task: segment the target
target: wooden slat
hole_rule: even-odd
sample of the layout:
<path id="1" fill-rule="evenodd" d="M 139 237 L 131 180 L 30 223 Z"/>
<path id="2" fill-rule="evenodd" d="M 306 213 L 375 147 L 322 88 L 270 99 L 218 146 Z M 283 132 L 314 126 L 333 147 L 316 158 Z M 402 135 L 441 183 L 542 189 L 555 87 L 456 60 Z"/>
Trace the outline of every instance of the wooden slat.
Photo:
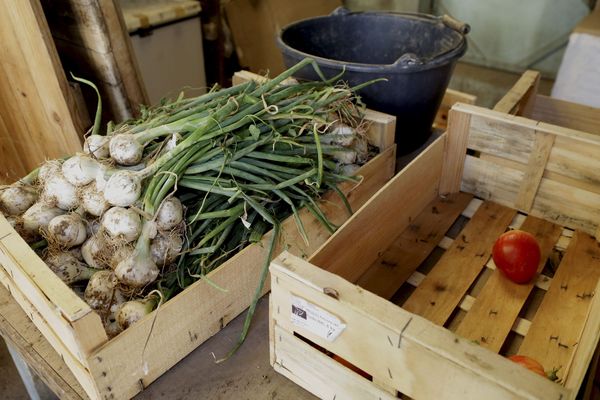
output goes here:
<path id="1" fill-rule="evenodd" d="M 475 115 L 473 119 L 468 147 L 481 153 L 481 157 L 488 159 L 495 156 L 527 165 L 537 144 L 536 139 L 537 135 L 552 135 L 551 133 L 539 131 L 539 123 L 534 122 L 514 124 L 514 120 L 508 119 L 500 121 L 491 119 L 487 116 Z M 549 179 L 548 172 L 578 181 L 572 183 L 576 186 L 587 187 L 591 186 L 600 187 L 600 160 L 597 156 L 599 142 L 590 146 L 590 142 L 563 136 L 556 136 L 546 166 L 546 175 Z M 546 138 L 549 143 L 552 139 Z"/>
<path id="2" fill-rule="evenodd" d="M 378 387 L 373 383 L 365 379 L 324 354 L 308 345 L 288 332 L 275 325 L 274 332 L 275 360 L 272 364 L 275 370 L 300 385 L 306 388 L 316 396 L 322 399 L 356 399 L 391 400 L 396 398 Z"/>
<path id="3" fill-rule="evenodd" d="M 105 333 L 99 316 L 57 277 L 24 241 L 9 227 L 4 217 L 0 216 L 0 231 L 6 236 L 0 237 L 0 264 L 23 293 L 27 299 L 43 317 L 54 332 L 58 335 L 65 345 L 82 364 L 86 363 L 88 354 L 108 340 Z M 87 326 L 95 326 L 95 329 L 87 329 L 82 332 L 77 331 L 70 323 L 80 320 Z"/>
<path id="4" fill-rule="evenodd" d="M 58 278 L 38 256 L 32 248 L 17 234 L 4 217 L 0 215 L 0 248 L 4 257 L 3 267 L 15 280 L 17 274 L 25 277 L 31 281 L 31 285 L 40 288 L 44 296 L 57 308 L 67 321 L 75 321 L 91 312 L 91 308 L 71 290 Z"/>
<path id="5" fill-rule="evenodd" d="M 14 181 L 36 167 L 47 158 L 56 158 L 81 150 L 80 137 L 84 129 L 77 117 L 76 109 L 73 105 L 75 100 L 70 90 L 41 8 L 37 0 L 25 0 L 13 2 L 0 2 L 0 51 L 0 112 L 3 122 L 0 126 L 8 131 L 1 132 L 0 136 L 8 140 L 6 147 L 0 147 L 7 151 L 0 154 L 0 168 L 3 181 Z"/>
<path id="6" fill-rule="evenodd" d="M 0 334 L 7 342 L 13 346 L 47 386 L 61 399 L 75 400 L 87 398 L 87 396 L 71 372 L 67 369 L 66 365 L 61 358 L 37 329 L 8 291 L 0 285 Z"/>
<path id="7" fill-rule="evenodd" d="M 439 325 L 443 325 L 456 307 L 484 266 L 490 255 L 493 244 L 497 237 L 505 231 L 515 214 L 514 210 L 487 201 L 482 205 L 460 233 L 460 237 L 455 240 L 449 250 L 445 252 L 436 265 L 421 284 L 403 305 L 406 310 L 422 316 Z"/>
<path id="8" fill-rule="evenodd" d="M 380 190 L 377 195 L 351 217 L 343 229 L 339 229 L 324 246 L 311 259 L 314 264 L 322 266 L 354 283 L 377 258 L 379 250 L 388 246 L 398 234 L 404 230 L 421 211 L 424 205 L 437 197 L 444 140 L 442 136 L 410 163 L 411 168 L 406 167 L 405 172 L 397 175 Z"/>
<path id="9" fill-rule="evenodd" d="M 365 119 L 371 123 L 366 133 L 369 143 L 377 146 L 381 151 L 395 144 L 396 117 L 376 111 L 367 109 L 365 112 Z"/>
<path id="10" fill-rule="evenodd" d="M 107 343 L 89 359 L 89 367 L 92 375 L 97 383 L 101 398 L 113 395 L 117 398 L 129 398 L 138 393 L 199 345 L 212 336 L 248 307 L 251 301 L 265 261 L 271 233 L 267 233 L 260 244 L 250 245 L 236 254 L 224 264 L 208 274 L 207 279 L 229 291 L 223 292 L 216 289 L 204 280 L 197 281 L 152 313 Z M 341 187 L 353 209 L 357 209 L 373 195 L 393 174 L 395 162 L 393 147 L 388 149 L 356 172 L 365 178 L 359 186 L 349 181 Z M 292 216 L 283 222 L 281 237 L 275 254 L 287 249 L 297 255 L 310 256 L 331 235 L 309 211 L 302 209 L 299 213 L 309 240 L 309 245 L 304 244 Z M 321 203 L 324 212 L 333 223 L 340 224 L 350 218 L 337 193 L 328 193 Z M 263 293 L 268 292 L 270 284 L 266 283 Z"/>
<path id="11" fill-rule="evenodd" d="M 600 194 L 571 186 L 562 182 L 542 178 L 539 188 L 530 213 L 531 215 L 550 220 L 560 225 L 573 229 L 578 229 L 593 235 L 600 224 Z M 519 183 L 523 178 L 523 171 L 484 159 L 467 156 L 461 190 L 471 193 L 479 197 L 505 205 L 512 206 L 515 202 L 519 187 Z"/>
<path id="12" fill-rule="evenodd" d="M 513 123 L 516 117 L 497 120 L 491 119 L 486 115 L 480 115 L 476 114 L 472 116 L 472 122 L 468 140 L 468 148 L 486 154 L 490 154 L 527 164 L 529 160 L 529 156 L 534 147 L 535 137 L 537 122 L 526 119 L 520 118 L 518 124 Z"/>
<path id="13" fill-rule="evenodd" d="M 532 111 L 531 118 L 553 124 L 591 133 L 600 134 L 600 109 L 587 106 L 582 104 L 574 103 L 538 94 L 535 100 L 535 105 Z"/>
<path id="14" fill-rule="evenodd" d="M 495 352 L 499 352 L 506 338 L 518 317 L 520 311 L 534 286 L 535 280 L 528 284 L 516 284 L 509 281 L 499 270 L 495 270 L 485 284 L 469 311 L 459 325 L 456 333 L 468 339 L 477 340 L 481 345 Z M 561 233 L 561 228 L 549 222 L 529 216 L 519 229 L 532 233 L 537 238 L 541 251 L 541 259 L 537 269 L 539 273 L 544 267 L 545 263 Z"/>
<path id="15" fill-rule="evenodd" d="M 456 192 L 460 191 L 460 184 L 463 171 L 464 162 L 471 123 L 471 114 L 456 111 L 457 104 L 449 111 L 449 117 L 448 128 L 446 136 L 446 145 L 443 158 L 443 164 L 442 175 L 440 183 L 440 193 L 444 194 Z"/>
<path id="16" fill-rule="evenodd" d="M 416 399 L 449 399 L 453 400 L 484 399 L 545 399 L 556 400 L 568 398 L 568 391 L 556 384 L 482 348 L 471 341 L 462 339 L 451 332 L 405 310 L 335 275 L 314 266 L 299 258 L 283 254 L 271 264 L 273 312 L 272 317 L 277 325 L 289 333 L 295 332 L 343 358 L 387 385 L 394 387 L 404 394 Z M 301 297 L 341 319 L 346 325 L 346 329 L 335 340 L 331 342 L 291 322 L 291 294 Z M 337 299 L 325 293 L 337 292 Z"/>
<path id="17" fill-rule="evenodd" d="M 578 390 L 581 385 L 590 365 L 592 366 L 591 370 L 599 371 L 600 349 L 598 345 L 600 341 L 600 313 L 596 311 L 600 308 L 600 296 L 594 296 L 591 301 L 585 327 L 575 351 L 572 362 L 571 362 L 568 375 L 564 381 L 564 386 L 574 391 Z M 590 374 L 588 388 L 592 385 L 598 391 L 600 384 L 600 375 L 597 371 L 596 374 Z M 600 281 L 599 280 L 594 293 L 600 293 Z M 596 397 L 588 398 L 585 394 L 583 399 L 590 400 Z"/>
<path id="18" fill-rule="evenodd" d="M 532 151 L 529 156 L 528 164 L 525 173 L 524 178 L 521 184 L 514 208 L 527 212 L 529 212 L 531 208 L 545 169 L 555 138 L 555 136 L 545 133 L 536 133 L 535 140 Z"/>
<path id="19" fill-rule="evenodd" d="M 520 354 L 527 355 L 536 359 L 547 369 L 561 367 L 557 374 L 560 378 L 568 375 L 572 356 L 577 346 L 586 321 L 600 276 L 600 247 L 593 237 L 581 232 L 576 232 L 555 274 L 553 281 L 540 306 L 532 322 L 530 329 L 519 350 Z"/>
<path id="20" fill-rule="evenodd" d="M 358 280 L 357 284 L 367 290 L 384 298 L 391 298 L 396 291 L 426 258 L 442 239 L 445 233 L 471 200 L 472 196 L 461 192 L 444 197 L 436 199 L 426 206 L 423 212 L 417 216 L 408 228 L 404 230 Z"/>
<path id="21" fill-rule="evenodd" d="M 437 129 L 446 130 L 448 122 L 449 112 L 451 108 L 454 104 L 459 102 L 469 104 L 476 104 L 476 96 L 451 89 L 447 89 L 445 93 L 440 106 L 437 111 L 433 126 L 433 127 Z"/>
<path id="22" fill-rule="evenodd" d="M 540 72 L 529 70 L 524 72 L 522 76 L 503 98 L 495 105 L 494 110 L 505 113 L 517 115 L 529 116 L 534 108 L 540 77 Z"/>
<path id="23" fill-rule="evenodd" d="M 73 374 L 82 388 L 88 395 L 93 397 L 96 392 L 95 385 L 89 372 L 84 365 L 81 360 L 76 357 L 71 349 L 66 345 L 68 342 L 68 335 L 64 335 L 56 331 L 54 327 L 48 324 L 47 320 L 26 297 L 19 287 L 10 278 L 1 267 L 0 270 L 0 283 L 9 291 L 11 296 L 16 301 L 27 316 L 52 347 L 66 366 Z"/>

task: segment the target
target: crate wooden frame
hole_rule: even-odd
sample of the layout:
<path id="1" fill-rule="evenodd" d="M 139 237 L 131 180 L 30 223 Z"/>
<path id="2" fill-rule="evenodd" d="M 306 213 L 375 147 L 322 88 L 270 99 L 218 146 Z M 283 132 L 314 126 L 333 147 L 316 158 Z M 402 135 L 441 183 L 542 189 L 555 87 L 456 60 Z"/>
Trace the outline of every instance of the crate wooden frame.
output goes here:
<path id="1" fill-rule="evenodd" d="M 270 333 L 271 363 L 276 370 L 322 399 L 395 399 L 400 393 L 415 399 L 575 399 L 600 338 L 600 304 L 598 276 L 600 253 L 600 167 L 596 155 L 600 154 L 600 136 L 596 134 L 598 110 L 550 99 L 536 94 L 538 74 L 529 70 L 493 111 L 459 103 L 451 109 L 448 130 L 381 189 L 373 198 L 347 221 L 308 261 L 283 253 L 271 264 Z M 564 385 L 547 380 L 490 351 L 496 344 L 478 341 L 480 332 L 475 327 L 457 334 L 443 327 L 449 315 L 441 317 L 427 310 L 445 308 L 450 300 L 438 293 L 453 292 L 455 286 L 463 286 L 451 298 L 450 310 L 488 311 L 469 294 L 475 278 L 466 278 L 467 266 L 477 256 L 484 261 L 476 261 L 475 277 L 490 269 L 491 277 L 482 285 L 501 284 L 512 289 L 495 288 L 499 300 L 507 302 L 518 296 L 520 304 L 513 305 L 507 330 L 524 334 L 538 335 L 525 346 L 528 353 L 554 360 L 567 360 L 558 373 Z M 488 260 L 493 238 L 510 225 L 524 223 L 529 230 L 539 229 L 544 246 L 568 248 L 553 280 L 541 275 L 537 281 L 520 288 L 502 283 L 506 281 Z M 432 240 L 433 246 L 448 249 L 428 274 L 408 270 L 398 282 L 418 286 L 401 308 L 388 300 L 399 286 L 390 289 L 383 256 L 403 244 L 406 253 L 417 253 L 423 241 Z M 305 328 L 292 323 L 292 297 L 299 297 L 337 317 L 347 326 L 340 336 L 331 342 Z M 444 236 L 445 230 L 435 218 L 451 206 L 471 217 L 477 205 L 488 219 L 474 218 L 491 232 L 468 243 L 475 231 L 452 240 Z M 458 253 L 466 248 L 473 252 L 461 262 L 459 277 L 449 278 L 436 269 L 449 252 Z M 532 322 L 518 315 L 534 286 L 547 292 Z M 539 326 L 573 309 L 572 327 L 560 325 L 560 335 L 549 335 L 547 344 L 538 339 L 547 332 Z M 377 285 L 381 297 L 364 288 L 364 275 L 376 267 L 384 274 Z M 496 318 L 495 313 L 479 314 L 480 325 L 492 329 L 485 319 Z M 466 208 L 462 202 L 466 192 L 480 197 Z M 574 304 L 573 308 L 561 307 L 557 299 Z M 428 213 L 428 231 L 420 224 Z M 534 116 L 543 120 L 528 119 L 515 114 Z M 350 366 L 338 362 L 332 355 L 345 360 Z M 562 343 L 561 339 L 573 336 L 577 339 Z M 352 368 L 372 377 L 367 379 Z M 555 293 L 566 292 L 565 298 Z"/>
<path id="2" fill-rule="evenodd" d="M 207 276 L 210 281 L 228 289 L 229 293 L 218 292 L 203 280 L 199 280 L 151 314 L 113 339 L 108 340 L 98 315 L 60 280 L 19 236 L 4 217 L 0 215 L 0 280 L 68 367 L 88 396 L 93 399 L 125 399 L 135 395 L 202 343 L 215 334 L 249 306 L 265 258 L 270 232 L 263 239 L 263 244 L 248 246 Z M 376 112 L 371 119 L 370 143 L 378 147 L 381 153 L 356 172 L 364 178 L 360 184 L 345 183 L 341 188 L 354 210 L 363 204 L 395 173 L 395 145 L 393 140 L 395 128 L 395 117 Z M 310 244 L 305 246 L 291 218 L 283 222 L 279 253 L 285 247 L 298 254 L 311 254 L 331 235 L 307 210 L 301 210 L 301 216 Z M 322 208 L 334 224 L 340 224 L 348 218 L 348 214 L 339 197 L 332 192 L 323 199 Z M 267 283 L 264 294 L 270 289 Z"/>

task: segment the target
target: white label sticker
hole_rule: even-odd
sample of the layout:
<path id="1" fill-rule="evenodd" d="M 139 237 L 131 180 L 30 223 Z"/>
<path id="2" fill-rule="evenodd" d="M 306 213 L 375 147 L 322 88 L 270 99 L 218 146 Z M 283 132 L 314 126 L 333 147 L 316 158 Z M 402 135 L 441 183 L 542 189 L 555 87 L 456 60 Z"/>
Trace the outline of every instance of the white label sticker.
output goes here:
<path id="1" fill-rule="evenodd" d="M 346 324 L 342 323 L 338 317 L 311 303 L 301 298 L 292 295 L 292 299 L 291 322 L 295 325 L 303 328 L 331 342 L 335 340 L 342 332 L 345 328 Z"/>

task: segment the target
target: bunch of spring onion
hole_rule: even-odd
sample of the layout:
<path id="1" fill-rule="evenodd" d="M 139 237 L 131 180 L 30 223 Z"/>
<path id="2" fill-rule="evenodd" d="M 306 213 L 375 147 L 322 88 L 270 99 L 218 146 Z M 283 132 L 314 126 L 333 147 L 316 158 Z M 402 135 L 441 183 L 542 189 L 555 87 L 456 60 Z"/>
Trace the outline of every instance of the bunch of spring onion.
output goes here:
<path id="1" fill-rule="evenodd" d="M 49 161 L 16 183 L 0 189 L 0 208 L 15 228 L 43 257 L 52 270 L 69 285 L 80 289 L 83 299 L 102 316 L 108 335 L 115 335 L 152 311 L 160 300 L 167 300 L 198 279 L 207 279 L 205 275 L 250 243 L 258 241 L 267 230 L 274 230 L 255 300 L 250 308 L 241 340 L 245 336 L 278 236 L 280 222 L 292 214 L 302 237 L 307 238 L 297 210 L 306 206 L 331 232 L 336 228 L 319 209 L 318 199 L 326 190 L 337 190 L 336 184 L 349 179 L 358 166 L 369 158 L 367 144 L 361 133 L 361 112 L 352 90 L 331 80 L 281 85 L 283 81 L 314 61 L 307 59 L 263 85 L 253 81 L 193 98 L 180 98 L 143 111 L 141 118 L 116 125 L 109 123 L 105 133 L 100 135 L 100 101 L 93 130 L 85 140 L 84 151 L 62 160 Z"/>

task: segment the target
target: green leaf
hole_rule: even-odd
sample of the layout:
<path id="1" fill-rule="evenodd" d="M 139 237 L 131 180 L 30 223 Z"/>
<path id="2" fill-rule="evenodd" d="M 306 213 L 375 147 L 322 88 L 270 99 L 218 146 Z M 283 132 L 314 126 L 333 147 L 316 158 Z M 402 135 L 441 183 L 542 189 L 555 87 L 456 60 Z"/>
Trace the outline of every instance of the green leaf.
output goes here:
<path id="1" fill-rule="evenodd" d="M 248 129 L 249 129 L 250 134 L 254 140 L 258 140 L 258 139 L 260 135 L 260 131 L 258 127 L 256 125 L 252 124 L 253 125 L 250 125 Z"/>

